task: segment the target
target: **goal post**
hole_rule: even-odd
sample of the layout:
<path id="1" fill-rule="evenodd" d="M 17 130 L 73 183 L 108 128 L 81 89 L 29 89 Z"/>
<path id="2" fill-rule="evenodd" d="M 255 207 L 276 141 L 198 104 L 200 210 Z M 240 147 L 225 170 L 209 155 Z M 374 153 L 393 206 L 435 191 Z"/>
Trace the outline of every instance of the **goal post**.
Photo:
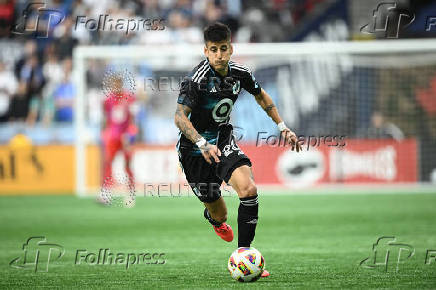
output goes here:
<path id="1" fill-rule="evenodd" d="M 434 150 L 430 147 L 435 144 L 436 137 L 434 100 L 436 92 L 436 40 L 383 40 L 360 42 L 329 42 L 234 44 L 234 53 L 232 59 L 249 67 L 266 91 L 270 92 L 287 124 L 304 136 L 342 135 L 347 138 L 350 149 L 340 150 L 336 148 L 317 148 L 306 151 L 298 157 L 282 152 L 272 154 L 276 165 L 270 172 L 258 173 L 261 184 L 287 188 L 339 184 L 353 185 L 372 184 L 421 184 L 436 179 Z M 90 95 L 94 96 L 94 106 L 98 96 L 104 98 L 103 92 L 95 82 L 91 85 L 88 75 L 90 70 L 104 72 L 110 66 L 118 69 L 127 68 L 136 76 L 138 93 L 146 93 L 153 106 L 151 122 L 140 124 L 146 127 L 157 124 L 174 132 L 175 128 L 168 128 L 178 94 L 177 90 L 162 91 L 156 90 L 151 91 L 146 80 L 185 75 L 203 58 L 203 44 L 192 45 L 136 46 L 78 46 L 73 53 L 73 76 L 76 89 L 74 124 L 75 129 L 76 192 L 80 197 L 96 191 L 88 185 L 87 146 L 91 144 L 98 145 L 98 116 L 90 106 Z M 276 134 L 276 129 L 266 115 L 252 119 L 245 117 L 256 110 L 252 105 L 253 100 L 242 94 L 232 113 L 235 125 L 242 128 L 244 139 L 240 141 L 248 144 L 247 151 L 256 155 L 275 151 L 267 145 L 256 154 L 258 137 L 260 129 L 271 135 Z M 363 136 L 360 132 L 371 124 L 376 112 L 382 114 L 385 121 L 399 132 L 399 140 L 394 136 L 383 141 L 373 136 Z M 148 135 L 154 132 L 153 127 L 142 135 L 141 143 L 149 141 L 155 145 L 173 146 L 177 137 Z M 404 170 L 409 161 L 416 167 L 414 171 Z M 262 156 L 254 156 L 254 163 Z M 298 164 L 300 169 L 294 168 L 292 164 Z M 300 174 L 288 172 L 301 170 Z M 413 152 L 404 152 L 405 148 Z M 418 129 L 424 124 L 426 128 Z M 354 162 L 352 166 L 346 162 Z"/>

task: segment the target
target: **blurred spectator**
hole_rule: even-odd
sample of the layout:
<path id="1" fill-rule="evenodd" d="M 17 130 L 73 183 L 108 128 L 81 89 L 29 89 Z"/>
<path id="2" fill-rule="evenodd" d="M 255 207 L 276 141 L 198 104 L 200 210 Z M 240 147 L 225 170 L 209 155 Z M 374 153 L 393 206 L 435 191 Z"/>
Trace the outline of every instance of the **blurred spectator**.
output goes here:
<path id="1" fill-rule="evenodd" d="M 282 33 L 285 31 L 279 22 L 270 20 L 280 18 L 275 11 L 264 10 L 257 8 L 249 8 L 244 14 L 241 19 L 241 26 L 236 35 L 235 41 L 240 42 L 278 42 L 282 41 L 286 33 Z"/>
<path id="2" fill-rule="evenodd" d="M 24 49 L 23 54 L 20 58 L 15 64 L 14 72 L 17 79 L 20 79 L 20 76 L 22 68 L 26 62 L 31 56 L 36 55 L 37 48 L 36 43 L 34 40 L 27 40 L 24 45 Z"/>
<path id="3" fill-rule="evenodd" d="M 29 124 L 33 124 L 37 121 L 38 114 L 41 98 L 41 93 L 45 83 L 45 80 L 43 75 L 42 68 L 36 55 L 33 55 L 28 59 L 21 69 L 19 78 L 20 82 L 25 82 L 27 85 L 25 98 L 28 103 L 27 107 L 28 111 L 27 121 Z"/>
<path id="4" fill-rule="evenodd" d="M 88 68 L 86 77 L 90 88 L 97 88 L 100 90 L 102 86 L 103 78 L 106 71 L 105 68 L 105 62 L 100 60 L 92 59 L 88 62 Z"/>
<path id="5" fill-rule="evenodd" d="M 58 85 L 63 81 L 64 77 L 64 70 L 55 52 L 55 47 L 51 44 L 46 51 L 46 55 L 45 62 L 43 66 L 43 73 L 46 83 L 43 89 L 42 96 L 42 102 L 40 107 L 41 111 L 41 120 L 45 125 L 49 125 L 53 119 L 54 113 L 54 107 L 53 94 Z"/>
<path id="6" fill-rule="evenodd" d="M 139 7 L 137 11 L 137 14 L 147 19 L 153 19 L 162 17 L 162 10 L 158 0 L 141 0 L 140 6 Z"/>
<path id="7" fill-rule="evenodd" d="M 118 1 L 112 0 L 97 0 L 99 1 L 91 0 L 83 0 L 84 4 L 89 7 L 92 12 L 93 16 L 94 15 L 106 14 L 111 7 L 117 7 Z"/>
<path id="8" fill-rule="evenodd" d="M 200 43 L 203 37 L 202 32 L 198 27 L 192 25 L 189 13 L 183 10 L 175 10 L 170 13 L 168 20 L 169 20 L 169 25 L 172 30 L 172 37 L 171 41 L 178 43 L 182 42 L 183 43 Z"/>
<path id="9" fill-rule="evenodd" d="M 253 42 L 262 41 L 267 42 L 280 41 L 284 30 L 288 30 L 292 16 L 295 12 L 307 13 L 302 7 L 310 9 L 323 0 L 275 0 L 271 1 L 241 0 L 120 0 L 49 0 L 38 3 L 48 9 L 56 9 L 61 16 L 66 16 L 59 25 L 54 21 L 48 23 L 51 13 L 40 14 L 35 10 L 29 23 L 37 19 L 42 22 L 38 29 L 47 29 L 45 23 L 50 25 L 48 38 L 27 38 L 24 44 L 24 53 L 15 63 L 13 70 L 15 78 L 0 64 L 0 122 L 10 118 L 14 120 L 27 120 L 30 125 L 40 120 L 47 124 L 54 119 L 58 121 L 71 121 L 73 112 L 72 103 L 74 96 L 74 88 L 70 80 L 71 70 L 71 59 L 74 47 L 79 44 L 114 45 L 139 43 L 144 44 L 203 43 L 202 31 L 204 26 L 213 21 L 220 21 L 229 25 L 235 39 L 244 42 Z M 113 19 L 163 19 L 164 30 L 141 30 L 131 32 L 127 35 L 122 31 L 95 30 L 91 31 L 83 25 L 74 26 L 78 16 L 88 16 L 91 20 L 106 14 Z M 20 0 L 0 0 L 0 37 L 11 37 L 16 39 L 17 43 L 22 43 L 23 39 L 15 35 L 10 35 L 10 26 L 22 16 L 22 12 L 28 5 L 28 1 Z M 89 62 L 88 74 L 89 88 L 100 88 L 102 75 L 100 61 Z"/>
<path id="10" fill-rule="evenodd" d="M 113 0 L 101 0 L 97 1 L 89 0 L 51 0 L 45 1 L 47 8 L 59 10 L 65 18 L 61 24 L 50 27 L 50 38 L 37 38 L 38 50 L 40 54 L 51 40 L 52 28 L 54 28 L 54 37 L 59 39 L 58 55 L 61 60 L 71 56 L 71 50 L 78 43 L 112 44 L 129 43 L 170 43 L 178 41 L 187 42 L 199 42 L 203 40 L 196 35 L 210 22 L 219 21 L 228 25 L 235 37 L 241 31 L 240 39 L 248 41 L 282 41 L 291 25 L 294 25 L 311 13 L 317 5 L 326 0 L 274 0 L 270 1 L 240 0 L 128 0 L 117 1 Z M 113 19 L 133 19 L 137 18 L 148 19 L 163 19 L 166 25 L 171 27 L 170 31 L 159 31 L 159 34 L 148 31 L 137 32 L 126 35 L 119 31 L 89 31 L 81 24 L 75 30 L 75 22 L 78 16 L 88 16 L 94 19 L 106 14 Z M 12 1 L 0 0 L 0 21 L 12 21 L 13 11 L 16 7 L 18 15 L 26 6 L 26 0 Z M 40 17 L 42 21 L 47 21 L 48 13 Z M 240 20 L 243 19 L 242 30 Z M 46 26 L 41 25 L 41 29 Z"/>
<path id="11" fill-rule="evenodd" d="M 115 29 L 111 31 L 109 30 L 96 30 L 97 38 L 94 40 L 99 41 L 96 43 L 103 45 L 113 45 L 122 44 L 128 42 L 130 38 L 134 33 L 132 32 L 127 35 L 122 31 L 116 31 Z M 111 18 L 116 19 L 121 19 L 134 18 L 129 16 L 130 11 L 122 9 L 120 9 L 118 5 L 114 5 L 108 9 L 107 13 Z"/>
<path id="12" fill-rule="evenodd" d="M 90 8 L 85 5 L 84 5 L 82 0 L 79 0 L 74 2 L 72 10 L 73 10 L 73 15 L 71 16 L 72 26 L 72 37 L 78 40 L 79 43 L 84 44 L 89 44 L 91 40 L 91 34 L 89 30 L 84 26 L 86 25 L 78 25 L 81 23 L 77 23 L 77 17 L 81 16 L 92 15 L 93 15 L 93 13 L 90 9 Z"/>
<path id="13" fill-rule="evenodd" d="M 13 24 L 14 9 L 14 5 L 15 1 L 13 0 L 0 0 L 0 37 L 6 37 L 9 35 L 11 27 Z"/>
<path id="14" fill-rule="evenodd" d="M 43 95 L 42 93 L 43 98 L 48 95 L 52 94 L 56 86 L 61 82 L 62 82 L 63 78 L 64 71 L 57 55 L 55 52 L 55 47 L 52 45 L 48 47 L 45 56 L 45 62 L 42 67 L 43 75 L 46 81 L 46 84 L 43 90 Z"/>
<path id="15" fill-rule="evenodd" d="M 10 104 L 10 101 L 17 88 L 17 84 L 14 76 L 12 72 L 6 69 L 4 64 L 0 61 L 0 122 L 7 121 L 8 117 L 8 112 Z"/>
<path id="16" fill-rule="evenodd" d="M 222 8 L 219 6 L 215 5 L 215 2 L 213 1 L 208 1 L 207 4 L 205 11 L 204 18 L 205 16 L 205 22 L 207 23 L 211 23 L 217 21 L 218 21 L 221 19 L 223 12 Z"/>
<path id="17" fill-rule="evenodd" d="M 296 24 L 301 21 L 304 17 L 312 11 L 316 5 L 317 4 L 324 1 L 325 0 L 306 0 L 302 1 L 292 1 L 292 9 L 293 13 L 292 14 L 294 23 Z"/>
<path id="18" fill-rule="evenodd" d="M 73 22 L 71 18 L 67 17 L 62 24 L 57 27 L 54 32 L 54 36 L 56 39 L 56 52 L 60 60 L 63 60 L 67 58 L 71 58 L 74 47 L 78 44 L 78 40 L 72 37 Z"/>
<path id="19" fill-rule="evenodd" d="M 203 40 L 202 30 L 198 26 L 194 26 L 191 20 L 190 12 L 189 14 L 183 9 L 177 9 L 169 12 L 167 21 L 164 30 L 146 30 L 139 34 L 140 43 L 145 44 L 164 44 L 177 43 L 181 44 L 186 43 L 201 43 Z"/>
<path id="20" fill-rule="evenodd" d="M 60 122 L 72 122 L 73 116 L 73 105 L 75 93 L 75 89 L 71 80 L 71 76 L 72 64 L 71 59 L 66 59 L 63 63 L 63 71 L 64 77 L 61 83 L 58 85 L 53 94 L 54 98 L 55 114 L 55 121 Z"/>
<path id="21" fill-rule="evenodd" d="M 27 99 L 27 85 L 25 82 L 21 81 L 20 83 L 19 81 L 18 89 L 12 98 L 9 107 L 9 114 L 8 112 L 9 121 L 22 121 L 26 120 L 28 113 L 29 103 Z"/>
<path id="22" fill-rule="evenodd" d="M 358 133 L 358 137 L 362 138 L 377 139 L 394 139 L 398 141 L 404 139 L 404 135 L 402 131 L 398 127 L 392 123 L 385 121 L 384 117 L 381 112 L 376 111 L 372 114 L 371 121 L 371 126 L 368 128 L 364 128 L 360 129 Z"/>
<path id="23" fill-rule="evenodd" d="M 71 10 L 72 4 L 75 0 L 51 0 L 51 3 L 49 0 L 48 5 L 51 9 L 55 9 L 62 12 L 62 14 L 66 16 L 71 14 L 72 8 Z"/>

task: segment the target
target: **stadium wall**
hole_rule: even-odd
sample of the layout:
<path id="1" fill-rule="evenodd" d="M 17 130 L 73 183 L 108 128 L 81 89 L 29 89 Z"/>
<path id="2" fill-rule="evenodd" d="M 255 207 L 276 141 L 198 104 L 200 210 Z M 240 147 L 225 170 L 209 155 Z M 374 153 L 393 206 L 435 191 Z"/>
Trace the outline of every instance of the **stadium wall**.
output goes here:
<path id="1" fill-rule="evenodd" d="M 393 186 L 400 187 L 417 185 L 419 178 L 419 162 L 416 139 L 408 139 L 400 141 L 390 140 L 365 140 L 353 139 L 344 141 L 344 147 L 321 145 L 310 148 L 304 147 L 304 154 L 295 154 L 287 147 L 271 144 L 259 146 L 251 143 L 241 144 L 241 149 L 252 159 L 255 180 L 259 187 L 266 189 L 309 190 L 323 189 L 323 191 L 333 187 L 380 187 Z M 75 189 L 75 164 L 74 145 L 40 145 L 38 146 L 0 146 L 0 195 L 53 194 L 72 194 Z M 174 186 L 186 183 L 174 146 L 136 144 L 134 148 L 132 168 L 137 186 L 137 194 L 141 195 L 149 189 L 156 189 L 160 185 L 170 185 Z M 90 193 L 99 192 L 101 180 L 101 148 L 96 145 L 89 145 L 86 150 L 87 158 L 87 178 L 86 183 Z M 125 176 L 124 161 L 121 154 L 115 158 L 113 165 L 113 174 L 122 186 L 123 182 L 121 176 Z M 410 154 L 400 154 L 406 151 Z"/>
<path id="2" fill-rule="evenodd" d="M 44 194 L 73 194 L 75 187 L 75 163 L 74 146 L 70 145 L 56 145 L 22 146 L 4 145 L 0 147 L 0 195 L 21 195 Z M 100 183 L 100 150 L 98 146 L 87 146 L 87 170 L 88 168 L 87 182 L 90 186 L 97 187 Z"/>

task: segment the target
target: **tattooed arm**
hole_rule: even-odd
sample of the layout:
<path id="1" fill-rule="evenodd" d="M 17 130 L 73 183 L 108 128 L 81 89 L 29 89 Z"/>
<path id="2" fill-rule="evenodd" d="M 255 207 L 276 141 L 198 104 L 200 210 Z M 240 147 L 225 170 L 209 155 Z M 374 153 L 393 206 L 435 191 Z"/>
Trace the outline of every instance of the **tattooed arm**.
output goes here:
<path id="1" fill-rule="evenodd" d="M 188 117 L 191 112 L 191 108 L 185 105 L 181 104 L 177 104 L 177 107 L 175 115 L 175 124 L 180 130 L 191 142 L 195 144 L 203 139 L 203 138 L 197 131 L 192 124 Z M 205 144 L 199 147 L 203 156 L 208 163 L 212 163 L 212 158 L 216 163 L 220 162 L 219 157 L 221 153 L 217 146 L 209 143 L 205 141 Z"/>
<path id="2" fill-rule="evenodd" d="M 274 122 L 278 125 L 282 122 L 281 126 L 285 126 L 271 97 L 262 89 L 258 95 L 254 95 L 257 102 Z M 288 128 L 285 127 L 284 129 L 280 129 L 282 135 L 287 141 L 287 143 L 291 144 L 293 150 L 295 148 L 298 153 L 301 149 L 301 144 L 296 141 L 298 141 L 295 133 Z"/>
<path id="3" fill-rule="evenodd" d="M 261 88 L 261 92 L 257 95 L 256 94 L 255 98 L 257 102 L 263 109 L 273 121 L 277 124 L 278 124 L 283 121 L 282 120 L 274 103 L 271 97 L 262 89 Z"/>
<path id="4" fill-rule="evenodd" d="M 193 126 L 188 117 L 191 112 L 191 108 L 185 105 L 181 104 L 177 104 L 177 107 L 175 115 L 175 123 L 176 125 L 185 136 L 194 144 L 199 141 L 202 137 Z"/>

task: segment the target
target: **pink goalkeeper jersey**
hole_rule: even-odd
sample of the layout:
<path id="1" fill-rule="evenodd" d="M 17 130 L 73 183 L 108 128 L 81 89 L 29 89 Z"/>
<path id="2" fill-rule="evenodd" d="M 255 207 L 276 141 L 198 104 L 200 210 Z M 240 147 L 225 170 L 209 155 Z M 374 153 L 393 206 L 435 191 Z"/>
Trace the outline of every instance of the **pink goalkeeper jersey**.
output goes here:
<path id="1" fill-rule="evenodd" d="M 121 138 L 121 135 L 127 132 L 130 124 L 132 123 L 133 116 L 132 115 L 129 107 L 136 101 L 134 96 L 128 95 L 130 94 L 123 93 L 122 96 L 116 96 L 113 94 L 108 96 L 104 103 L 104 113 L 106 117 L 106 126 L 105 131 L 106 137 L 115 138 Z M 106 135 L 107 134 L 111 136 Z"/>

